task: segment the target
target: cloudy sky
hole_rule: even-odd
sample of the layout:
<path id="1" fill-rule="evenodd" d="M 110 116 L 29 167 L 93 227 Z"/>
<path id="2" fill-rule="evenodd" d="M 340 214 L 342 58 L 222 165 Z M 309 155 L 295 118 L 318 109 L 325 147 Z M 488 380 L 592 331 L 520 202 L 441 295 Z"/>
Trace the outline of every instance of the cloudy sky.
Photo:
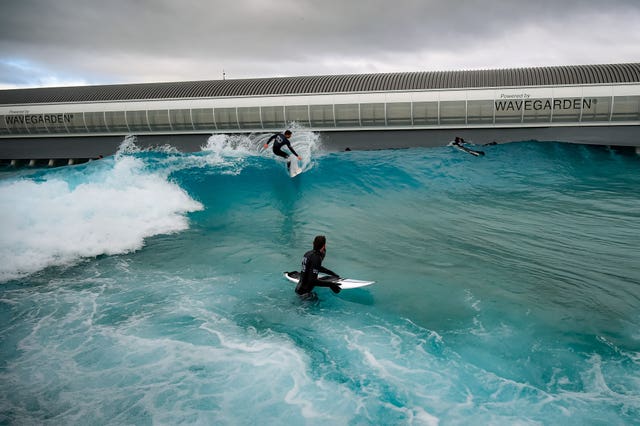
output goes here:
<path id="1" fill-rule="evenodd" d="M 221 79 L 224 71 L 227 79 L 261 77 L 415 71 L 454 70 L 558 65 L 633 62 L 640 62 L 640 0 L 317 0 L 0 0 L 0 88 L 173 81 Z"/>

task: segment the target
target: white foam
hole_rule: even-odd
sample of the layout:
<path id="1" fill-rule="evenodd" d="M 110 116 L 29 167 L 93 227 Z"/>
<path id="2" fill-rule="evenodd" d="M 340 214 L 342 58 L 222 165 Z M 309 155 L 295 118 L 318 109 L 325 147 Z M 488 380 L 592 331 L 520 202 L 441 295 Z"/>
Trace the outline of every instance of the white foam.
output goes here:
<path id="1" fill-rule="evenodd" d="M 314 166 L 313 158 L 318 154 L 321 149 L 319 134 L 303 129 L 305 128 L 299 127 L 294 123 L 289 127 L 293 130 L 293 135 L 291 139 L 291 144 L 296 151 L 302 158 L 300 166 L 303 172 L 310 170 Z"/>
<path id="2" fill-rule="evenodd" d="M 236 156 L 257 155 L 259 151 L 259 141 L 257 141 L 255 136 L 237 135 L 217 134 L 210 136 L 205 145 L 201 147 L 201 151 L 207 151 L 219 156 L 223 155 L 230 156 Z"/>
<path id="3" fill-rule="evenodd" d="M 72 168 L 45 175 L 44 180 L 21 179 L 5 181 L 0 184 L 0 197 L 6 204 L 0 212 L 1 233 L 0 246 L 0 282 L 24 276 L 50 266 L 71 264 L 85 257 L 126 253 L 140 249 L 144 243 L 144 239 L 154 235 L 176 232 L 188 228 L 188 222 L 185 213 L 202 209 L 202 205 L 192 199 L 177 185 L 169 181 L 167 177 L 144 170 L 142 161 L 131 156 L 118 156 L 84 166 L 81 172 Z"/>

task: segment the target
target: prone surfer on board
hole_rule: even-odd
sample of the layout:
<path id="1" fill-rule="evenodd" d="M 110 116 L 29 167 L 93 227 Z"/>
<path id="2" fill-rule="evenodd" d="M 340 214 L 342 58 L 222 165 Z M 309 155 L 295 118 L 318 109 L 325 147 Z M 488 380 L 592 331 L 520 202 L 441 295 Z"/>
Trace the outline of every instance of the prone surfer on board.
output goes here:
<path id="1" fill-rule="evenodd" d="M 464 145 L 466 143 L 464 139 L 460 137 L 455 137 L 455 140 L 448 145 L 453 146 L 462 151 L 472 155 L 475 156 L 483 156 L 486 154 L 482 151 L 477 151 L 469 148 Z"/>
<path id="2" fill-rule="evenodd" d="M 292 134 L 291 130 L 287 130 L 283 133 L 279 133 L 272 135 L 264 145 L 264 149 L 268 148 L 269 143 L 273 140 L 275 140 L 273 146 L 273 153 L 288 160 L 289 155 L 281 149 L 283 146 L 287 146 L 288 150 L 298 158 L 298 160 L 302 160 L 301 156 L 297 154 L 295 150 L 293 149 L 289 140 Z M 287 163 L 287 170 L 290 166 L 289 160 Z"/>
<path id="3" fill-rule="evenodd" d="M 303 299 L 313 299 L 318 296 L 313 291 L 314 287 L 329 287 L 335 293 L 339 293 L 341 289 L 338 283 L 324 282 L 318 279 L 319 271 L 332 276 L 339 277 L 336 273 L 326 268 L 321 265 L 326 253 L 326 236 L 319 235 L 314 238 L 313 245 L 313 249 L 304 254 L 302 261 L 301 272 L 299 281 L 294 291 Z"/>
<path id="4" fill-rule="evenodd" d="M 455 137 L 455 139 L 453 143 L 453 145 L 461 146 L 462 147 L 465 142 L 463 138 L 459 137 Z"/>

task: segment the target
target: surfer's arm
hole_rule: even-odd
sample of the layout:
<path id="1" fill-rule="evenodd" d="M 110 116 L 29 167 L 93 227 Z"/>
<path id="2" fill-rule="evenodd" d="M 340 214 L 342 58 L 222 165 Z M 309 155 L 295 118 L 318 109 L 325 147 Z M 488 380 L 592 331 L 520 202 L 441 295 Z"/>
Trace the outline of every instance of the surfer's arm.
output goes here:
<path id="1" fill-rule="evenodd" d="M 267 148 L 269 144 L 272 140 L 274 140 L 277 135 L 272 135 L 267 141 L 264 145 L 264 148 Z"/>
<path id="2" fill-rule="evenodd" d="M 288 149 L 292 152 L 291 153 L 297 157 L 299 158 L 297 159 L 301 159 L 300 157 L 292 147 L 290 143 L 287 143 L 287 145 Z"/>
<path id="3" fill-rule="evenodd" d="M 332 271 L 322 266 L 321 265 L 318 269 L 319 271 L 332 276 L 340 278 L 339 277 L 339 275 Z"/>

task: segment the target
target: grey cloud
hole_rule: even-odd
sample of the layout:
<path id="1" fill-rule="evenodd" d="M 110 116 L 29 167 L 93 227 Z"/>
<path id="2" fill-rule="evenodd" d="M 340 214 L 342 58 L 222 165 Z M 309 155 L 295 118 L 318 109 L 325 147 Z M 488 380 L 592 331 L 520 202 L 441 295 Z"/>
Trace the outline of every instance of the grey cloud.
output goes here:
<path id="1" fill-rule="evenodd" d="M 615 50 L 612 39 L 639 40 L 637 22 L 640 18 L 640 4 L 636 1 L 611 1 L 603 8 L 602 3 L 591 0 L 488 1 L 384 0 L 355 1 L 333 0 L 238 0 L 234 1 L 116 0 L 107 2 L 67 0 L 50 1 L 23 0 L 4 3 L 0 17 L 0 59 L 31 60 L 52 73 L 76 74 L 82 79 L 99 82 L 146 81 L 159 78 L 199 79 L 221 73 L 222 67 L 239 77 L 328 73 L 375 72 L 381 69 L 406 70 L 454 68 L 492 67 L 497 53 L 511 56 L 514 66 L 532 57 L 558 58 L 569 53 L 582 52 L 583 62 L 599 62 L 592 52 L 603 52 L 597 47 L 604 44 Z M 411 58 L 444 58 L 453 58 L 449 63 L 429 64 Z M 525 29 L 531 38 L 511 47 L 510 40 L 518 39 Z M 594 43 L 594 49 L 571 49 L 566 46 L 577 41 L 586 46 Z M 512 50 L 499 52 L 486 50 L 500 48 L 501 44 Z M 91 62 L 100 62 L 101 68 L 92 67 Z M 625 49 L 619 56 L 629 55 Z"/>

